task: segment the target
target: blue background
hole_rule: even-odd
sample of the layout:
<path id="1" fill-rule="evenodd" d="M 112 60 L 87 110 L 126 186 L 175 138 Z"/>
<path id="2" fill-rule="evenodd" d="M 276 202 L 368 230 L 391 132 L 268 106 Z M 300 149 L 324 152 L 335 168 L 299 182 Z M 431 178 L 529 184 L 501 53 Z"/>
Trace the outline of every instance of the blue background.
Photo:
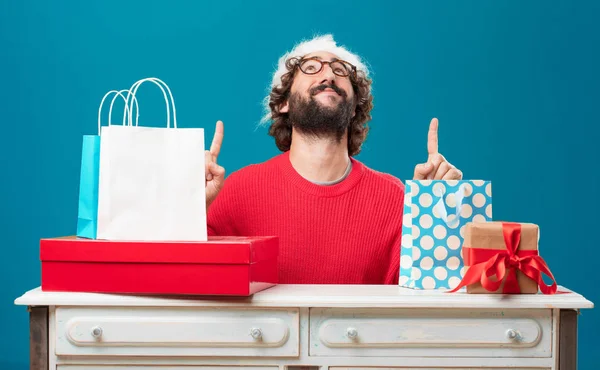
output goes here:
<path id="1" fill-rule="evenodd" d="M 598 106 L 600 102 L 600 33 L 595 23 L 600 15 L 599 2 L 502 1 L 420 2 L 309 2 L 307 7 L 298 2 L 102 1 L 0 1 L 0 121 L 1 200 L 0 317 L 0 369 L 26 369 L 28 361 L 28 318 L 25 306 L 14 306 L 14 299 L 40 283 L 39 238 L 74 234 L 76 225 L 82 134 L 95 134 L 98 104 L 106 90 L 128 87 L 138 79 L 151 76 L 162 78 L 173 89 L 180 127 L 205 127 L 208 146 L 218 118 L 225 122 L 225 137 L 219 161 L 229 172 L 279 153 L 265 128 L 257 127 L 263 97 L 278 57 L 297 42 L 318 33 L 333 33 L 338 42 L 363 55 L 373 69 L 375 105 L 370 135 L 358 159 L 377 170 L 389 172 L 403 180 L 412 178 L 414 165 L 425 160 L 428 123 L 433 116 L 440 118 L 440 151 L 469 178 L 493 181 L 494 219 L 539 223 L 541 230 L 540 250 L 559 282 L 597 303 L 600 299 L 597 283 L 599 185 Z M 594 344 L 600 325 L 600 315 L 596 309 L 582 311 L 579 334 L 581 369 L 596 369 L 600 364 Z M 158 88 L 146 83 L 140 90 L 142 126 L 164 123 L 164 108 Z"/>

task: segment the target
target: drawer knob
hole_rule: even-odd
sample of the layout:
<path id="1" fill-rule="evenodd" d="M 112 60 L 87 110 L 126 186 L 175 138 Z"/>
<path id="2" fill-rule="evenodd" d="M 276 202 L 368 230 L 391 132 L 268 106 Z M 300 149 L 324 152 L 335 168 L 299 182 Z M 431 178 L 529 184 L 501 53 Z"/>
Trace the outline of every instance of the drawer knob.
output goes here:
<path id="1" fill-rule="evenodd" d="M 98 339 L 99 338 L 102 336 L 103 331 L 101 327 L 97 326 L 95 326 L 94 328 L 93 326 L 91 333 L 93 337 Z"/>
<path id="2" fill-rule="evenodd" d="M 514 329 L 508 329 L 506 333 L 507 338 L 514 341 L 520 341 L 522 338 L 519 332 L 520 331 L 518 331 Z"/>
<path id="3" fill-rule="evenodd" d="M 347 334 L 348 338 L 353 339 L 354 339 L 358 336 L 358 332 L 356 328 L 351 327 L 347 329 Z"/>
<path id="4" fill-rule="evenodd" d="M 250 334 L 255 340 L 262 338 L 262 332 L 260 328 L 252 328 Z"/>

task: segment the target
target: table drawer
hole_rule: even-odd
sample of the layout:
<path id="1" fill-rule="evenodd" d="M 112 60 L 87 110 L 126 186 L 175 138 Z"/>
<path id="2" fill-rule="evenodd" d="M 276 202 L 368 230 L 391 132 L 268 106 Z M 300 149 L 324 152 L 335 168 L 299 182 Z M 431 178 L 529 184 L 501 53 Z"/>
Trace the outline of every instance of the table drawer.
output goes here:
<path id="1" fill-rule="evenodd" d="M 63 355 L 188 356 L 299 356 L 299 309 L 238 309 L 213 307 L 207 308 L 162 308 L 146 307 L 84 308 L 58 307 L 56 311 L 56 355 Z"/>
<path id="2" fill-rule="evenodd" d="M 466 357 L 552 357 L 552 313 L 551 309 L 531 310 L 508 310 L 398 309 L 352 309 L 340 308 L 330 309 L 316 308 L 310 310 L 310 356 L 391 356 Z"/>
<path id="3" fill-rule="evenodd" d="M 227 366 L 215 365 L 217 366 L 204 365 L 192 366 L 194 365 L 168 366 L 142 365 L 63 365 L 58 365 L 56 370 L 279 370 L 278 366 Z"/>
<path id="4" fill-rule="evenodd" d="M 329 370 L 449 370 L 449 367 L 329 367 Z M 474 368 L 472 367 L 452 367 L 451 370 L 474 370 L 478 369 L 483 370 L 508 370 L 504 367 L 500 367 L 491 365 L 490 366 Z M 510 370 L 552 370 L 548 367 L 517 367 L 519 368 L 510 367 Z"/>

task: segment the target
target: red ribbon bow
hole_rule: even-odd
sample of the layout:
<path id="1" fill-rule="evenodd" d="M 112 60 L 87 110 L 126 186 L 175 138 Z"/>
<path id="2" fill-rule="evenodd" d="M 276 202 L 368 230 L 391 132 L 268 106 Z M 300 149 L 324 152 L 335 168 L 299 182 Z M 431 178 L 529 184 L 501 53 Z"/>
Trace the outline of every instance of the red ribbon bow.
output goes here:
<path id="1" fill-rule="evenodd" d="M 537 250 L 521 250 L 517 252 L 520 243 L 521 233 L 521 225 L 517 223 L 502 223 L 503 234 L 507 250 L 498 250 L 478 248 L 463 247 L 463 253 L 470 266 L 460 284 L 449 292 L 455 292 L 461 288 L 480 281 L 483 287 L 488 291 L 494 292 L 498 290 L 506 275 L 506 281 L 503 288 L 503 293 L 520 293 L 520 288 L 517 279 L 517 269 L 537 283 L 541 292 L 545 294 L 556 294 L 557 284 L 545 261 L 539 256 Z M 545 284 L 542 278 L 542 272 L 552 279 L 553 284 L 549 286 Z M 491 281 L 492 276 L 497 278 Z"/>

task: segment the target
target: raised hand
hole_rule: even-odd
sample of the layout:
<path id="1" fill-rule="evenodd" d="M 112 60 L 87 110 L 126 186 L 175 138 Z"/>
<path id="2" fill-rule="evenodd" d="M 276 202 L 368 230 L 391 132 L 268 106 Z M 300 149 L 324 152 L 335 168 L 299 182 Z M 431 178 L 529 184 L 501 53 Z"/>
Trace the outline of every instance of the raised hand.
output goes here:
<path id="1" fill-rule="evenodd" d="M 224 127 L 222 121 L 217 121 L 215 132 L 210 149 L 205 151 L 205 170 L 206 202 L 207 208 L 214 200 L 223 186 L 225 175 L 225 169 L 221 166 L 217 164 L 217 159 L 220 152 L 224 134 Z"/>
<path id="2" fill-rule="evenodd" d="M 437 118 L 433 118 L 431 121 L 428 134 L 428 140 L 427 144 L 428 158 L 427 162 L 415 166 L 413 179 L 418 180 L 431 179 L 454 180 L 458 180 L 462 179 L 462 172 L 446 160 L 445 157 L 438 152 L 438 122 Z"/>

